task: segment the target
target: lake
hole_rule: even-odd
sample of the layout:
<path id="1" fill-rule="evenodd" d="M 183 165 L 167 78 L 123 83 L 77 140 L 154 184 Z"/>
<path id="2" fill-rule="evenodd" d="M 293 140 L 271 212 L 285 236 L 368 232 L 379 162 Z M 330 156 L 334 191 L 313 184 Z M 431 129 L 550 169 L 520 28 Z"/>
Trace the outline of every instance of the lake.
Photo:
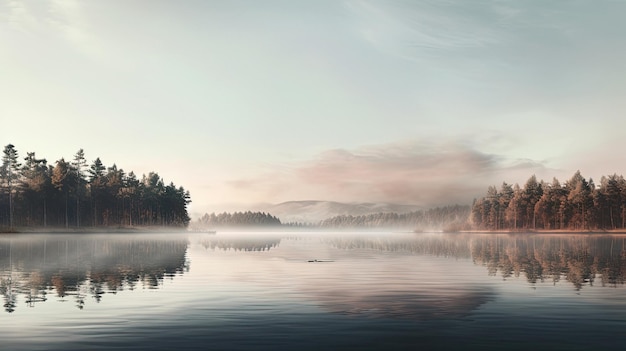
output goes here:
<path id="1" fill-rule="evenodd" d="M 487 234 L 395 233 L 219 232 L 215 234 L 21 234 L 0 236 L 0 291 L 3 306 L 0 312 L 0 348 L 10 350 L 87 350 L 110 349 L 139 350 L 321 350 L 408 349 L 508 350 L 595 350 L 605 348 L 621 349 L 626 342 L 626 236 L 591 234 Z"/>

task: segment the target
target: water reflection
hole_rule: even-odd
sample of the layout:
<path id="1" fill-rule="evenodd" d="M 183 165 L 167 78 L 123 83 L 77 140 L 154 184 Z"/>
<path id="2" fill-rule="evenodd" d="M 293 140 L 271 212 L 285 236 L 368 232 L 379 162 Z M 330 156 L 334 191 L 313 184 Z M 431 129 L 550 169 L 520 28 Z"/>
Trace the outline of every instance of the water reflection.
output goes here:
<path id="1" fill-rule="evenodd" d="M 240 237 L 237 236 L 233 237 L 214 237 L 204 238 L 200 240 L 200 244 L 206 249 L 219 250 L 250 251 L 268 251 L 273 248 L 277 247 L 280 243 L 281 239 L 280 237 L 268 237 L 264 236 L 254 237 Z"/>
<path id="2" fill-rule="evenodd" d="M 606 347 L 622 346 L 626 300 L 623 294 L 626 236 L 559 235 L 536 235 L 369 233 L 220 233 L 216 235 L 191 234 L 188 238 L 157 236 L 44 235 L 0 237 L 0 303 L 11 318 L 0 318 L 2 347 L 13 350 L 38 350 L 131 349 L 139 350 L 206 349 L 250 350 L 263 349 L 417 349 L 543 349 L 596 349 L 599 341 Z"/>
<path id="3" fill-rule="evenodd" d="M 453 235 L 426 234 L 424 235 L 405 235 L 399 236 L 395 235 L 365 236 L 345 236 L 328 238 L 324 241 L 331 246 L 342 249 L 372 249 L 380 251 L 417 254 L 423 254 L 447 257 L 462 258 L 470 258 L 471 254 L 468 243 L 468 237 Z"/>
<path id="4" fill-rule="evenodd" d="M 471 247 L 474 261 L 487 267 L 490 275 L 495 275 L 499 273 L 505 279 L 512 276 L 519 276 L 522 272 L 530 283 L 542 282 L 547 280 L 556 283 L 563 278 L 574 285 L 578 291 L 585 285 L 593 286 L 599 278 L 601 286 L 612 286 L 623 285 L 625 281 L 626 265 L 626 237 L 616 236 L 570 235 L 557 236 L 545 235 L 537 235 L 525 236 L 520 235 L 511 237 L 493 236 L 483 236 L 473 239 Z"/>
<path id="5" fill-rule="evenodd" d="M 481 285 L 473 264 L 486 267 L 488 275 L 499 276 L 506 280 L 512 277 L 523 277 L 531 284 L 565 281 L 577 290 L 592 286 L 615 287 L 624 285 L 626 278 L 626 236 L 577 235 L 415 234 L 378 234 L 248 233 L 228 234 L 213 236 L 192 236 L 195 247 L 201 248 L 202 255 L 215 256 L 203 264 L 219 267 L 220 273 L 201 267 L 202 280 L 225 276 L 239 283 L 259 284 L 291 296 L 303 297 L 334 313 L 397 318 L 430 319 L 436 316 L 451 317 L 463 316 L 491 300 L 494 295 L 492 287 Z M 31 235 L 0 237 L 0 293 L 4 310 L 11 313 L 20 305 L 33 307 L 50 300 L 71 302 L 80 310 L 90 301 L 100 302 L 106 295 L 139 288 L 154 289 L 159 287 L 164 279 L 189 271 L 188 251 L 189 239 L 175 235 L 163 236 Z"/>
<path id="6" fill-rule="evenodd" d="M 4 308 L 6 312 L 13 312 L 17 306 L 17 301 L 21 299 L 31 307 L 55 297 L 59 301 L 73 301 L 77 308 L 82 309 L 88 296 L 93 297 L 97 303 L 108 293 L 114 294 L 125 289 L 132 290 L 139 285 L 146 288 L 157 288 L 163 279 L 186 271 L 189 267 L 185 254 L 188 242 L 186 238 L 158 238 L 146 236 L 108 236 L 82 235 L 54 236 L 43 235 L 31 236 L 22 235 L 0 239 L 0 293 L 4 299 Z"/>
<path id="7" fill-rule="evenodd" d="M 342 249 L 369 249 L 381 251 L 431 255 L 458 258 L 472 258 L 475 263 L 487 267 L 489 275 L 500 275 L 505 279 L 513 276 L 518 277 L 523 274 L 529 283 L 549 281 L 556 283 L 563 279 L 573 284 L 576 289 L 580 289 L 586 285 L 593 286 L 598 280 L 602 286 L 612 286 L 623 285 L 626 280 L 626 237 L 613 235 L 600 235 L 596 234 L 584 235 L 571 234 L 555 235 L 518 234 L 512 235 L 478 234 L 425 234 L 412 237 L 358 236 L 325 239 L 329 245 Z"/>

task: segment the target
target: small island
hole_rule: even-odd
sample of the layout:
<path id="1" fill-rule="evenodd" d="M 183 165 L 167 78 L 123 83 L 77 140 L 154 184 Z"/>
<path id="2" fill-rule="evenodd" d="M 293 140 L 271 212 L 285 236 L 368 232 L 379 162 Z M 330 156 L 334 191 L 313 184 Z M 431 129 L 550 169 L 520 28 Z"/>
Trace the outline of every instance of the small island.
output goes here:
<path id="1" fill-rule="evenodd" d="M 9 144 L 4 147 L 0 172 L 0 232 L 30 231 L 35 228 L 84 230 L 88 228 L 94 228 L 122 230 L 132 230 L 143 227 L 186 227 L 190 220 L 186 207 L 190 202 L 190 193 L 181 186 L 177 187 L 172 181 L 167 186 L 164 181 L 155 171 L 138 178 L 133 171 L 127 173 L 115 164 L 106 168 L 99 157 L 88 164 L 83 149 L 78 150 L 70 162 L 62 158 L 49 165 L 46 159 L 36 157 L 35 152 L 28 152 L 26 158 L 20 158 L 15 145 Z"/>

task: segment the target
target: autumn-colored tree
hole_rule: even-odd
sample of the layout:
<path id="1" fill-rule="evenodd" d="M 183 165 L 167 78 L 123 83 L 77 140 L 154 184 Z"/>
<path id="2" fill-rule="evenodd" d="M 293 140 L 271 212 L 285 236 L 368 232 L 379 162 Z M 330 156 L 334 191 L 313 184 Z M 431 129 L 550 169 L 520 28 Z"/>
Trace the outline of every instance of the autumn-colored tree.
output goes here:
<path id="1" fill-rule="evenodd" d="M 65 206 L 65 218 L 64 222 L 66 228 L 69 227 L 69 200 L 70 194 L 76 191 L 76 174 L 69 163 L 62 158 L 57 161 L 52 171 L 52 178 L 51 180 L 54 187 L 56 189 L 62 194 Z"/>
<path id="2" fill-rule="evenodd" d="M 588 181 L 582 176 L 578 170 L 566 184 L 566 187 L 568 191 L 568 200 L 574 210 L 574 212 L 571 224 L 576 229 L 586 229 L 588 226 L 588 211 L 593 203 L 591 189 Z"/>
<path id="3" fill-rule="evenodd" d="M 37 159 L 34 152 L 28 152 L 26 157 L 24 166 L 22 168 L 22 183 L 24 204 L 27 210 L 26 219 L 26 225 L 31 225 L 35 221 L 45 226 L 47 225 L 47 193 L 49 193 L 51 185 L 51 180 L 47 165 L 46 159 Z"/>

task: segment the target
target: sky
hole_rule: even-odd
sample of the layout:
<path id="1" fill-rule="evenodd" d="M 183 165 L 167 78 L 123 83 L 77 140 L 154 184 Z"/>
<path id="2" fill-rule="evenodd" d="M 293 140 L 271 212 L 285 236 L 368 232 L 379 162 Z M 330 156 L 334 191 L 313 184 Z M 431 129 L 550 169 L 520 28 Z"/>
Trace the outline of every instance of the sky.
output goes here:
<path id="1" fill-rule="evenodd" d="M 89 164 L 98 156 L 106 166 L 115 165 L 139 175 L 153 171 L 191 192 L 191 216 L 239 205 L 302 200 L 399 203 L 429 207 L 455 203 L 468 204 L 492 185 L 523 183 L 533 174 L 543 180 L 568 179 L 577 170 L 597 182 L 602 175 L 626 174 L 626 159 L 622 138 L 626 125 L 626 20 L 626 0 L 575 1 L 356 0 L 178 1 L 146 0 L 81 1 L 40 0 L 26 1 L 0 0 L 0 143 L 14 145 L 22 157 L 32 150 L 52 163 L 84 149 Z"/>

